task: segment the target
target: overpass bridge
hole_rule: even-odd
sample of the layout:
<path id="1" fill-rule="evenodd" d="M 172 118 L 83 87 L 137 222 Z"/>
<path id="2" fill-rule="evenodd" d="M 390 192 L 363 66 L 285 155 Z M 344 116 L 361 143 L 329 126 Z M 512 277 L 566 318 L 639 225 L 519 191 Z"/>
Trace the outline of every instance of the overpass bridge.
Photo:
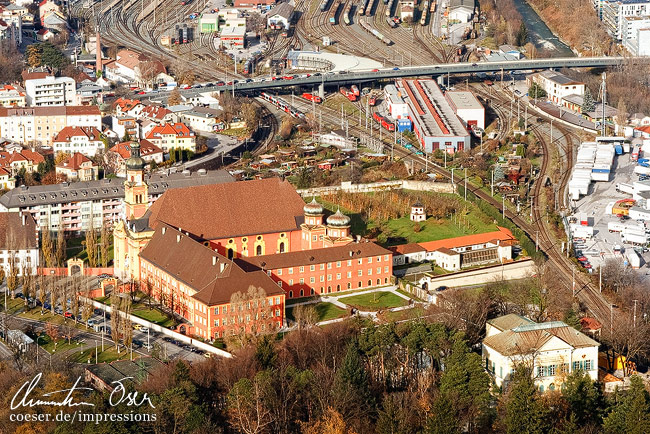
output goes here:
<path id="1" fill-rule="evenodd" d="M 273 80 L 269 77 L 256 79 L 252 81 L 235 83 L 229 86 L 210 86 L 181 90 L 181 94 L 187 97 L 198 97 L 201 93 L 227 90 L 241 93 L 261 91 L 294 86 L 315 87 L 322 85 L 334 85 L 357 84 L 378 80 L 425 76 L 434 76 L 452 74 L 503 72 L 519 70 L 530 70 L 556 68 L 587 67 L 606 67 L 619 65 L 626 59 L 622 57 L 572 57 L 570 58 L 557 58 L 494 62 L 458 63 L 452 63 L 396 68 L 384 68 L 376 70 L 334 73 L 330 72 L 313 74 L 309 77 L 300 76 L 290 80 Z M 160 92 L 151 96 L 153 100 L 166 99 L 170 92 Z"/>

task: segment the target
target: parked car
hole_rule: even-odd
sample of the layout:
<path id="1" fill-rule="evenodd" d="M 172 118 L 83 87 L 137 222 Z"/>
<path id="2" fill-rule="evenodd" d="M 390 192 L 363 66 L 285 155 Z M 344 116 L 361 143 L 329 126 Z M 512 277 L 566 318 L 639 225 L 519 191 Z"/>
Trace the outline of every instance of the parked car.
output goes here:
<path id="1" fill-rule="evenodd" d="M 51 309 L 51 305 L 50 304 L 46 302 L 46 303 L 43 304 L 43 308 L 47 310 Z"/>
<path id="2" fill-rule="evenodd" d="M 443 285 L 444 286 L 440 286 L 435 289 L 437 291 L 443 291 L 447 289 L 448 289 L 448 287 Z"/>
<path id="3" fill-rule="evenodd" d="M 74 315 L 70 312 L 66 311 L 64 314 L 64 317 L 67 318 L 74 318 Z"/>
<path id="4" fill-rule="evenodd" d="M 150 330 L 146 327 L 142 327 L 141 326 L 140 331 L 144 333 L 148 333 L 149 331 Z"/>
<path id="5" fill-rule="evenodd" d="M 134 324 L 133 327 L 133 329 L 138 330 L 142 329 L 142 325 L 138 324 Z"/>

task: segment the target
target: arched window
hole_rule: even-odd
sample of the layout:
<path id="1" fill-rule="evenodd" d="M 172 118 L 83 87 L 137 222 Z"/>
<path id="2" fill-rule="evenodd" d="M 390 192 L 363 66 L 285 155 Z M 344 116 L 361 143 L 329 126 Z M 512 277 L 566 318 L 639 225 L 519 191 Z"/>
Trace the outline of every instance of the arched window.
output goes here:
<path id="1" fill-rule="evenodd" d="M 259 244 L 256 248 L 256 255 L 258 256 L 262 255 L 262 246 L 260 245 Z"/>
<path id="2" fill-rule="evenodd" d="M 233 259 L 234 253 L 234 252 L 232 248 L 229 248 L 227 251 L 227 258 L 229 259 Z"/>
<path id="3" fill-rule="evenodd" d="M 362 283 L 360 280 L 358 283 L 358 287 L 361 288 L 362 287 Z"/>
<path id="4" fill-rule="evenodd" d="M 314 288 L 311 288 L 311 295 L 313 296 L 315 293 Z"/>
<path id="5" fill-rule="evenodd" d="M 337 284 L 336 290 L 337 292 L 341 290 L 340 284 Z"/>
<path id="6" fill-rule="evenodd" d="M 285 243 L 283 242 L 281 242 L 279 248 L 280 253 L 284 253 L 285 251 Z"/>
<path id="7" fill-rule="evenodd" d="M 304 291 L 302 288 L 300 291 L 300 297 L 303 297 L 304 295 Z"/>
<path id="8" fill-rule="evenodd" d="M 350 282 L 348 282 L 347 285 L 347 289 L 351 289 L 352 286 Z"/>
<path id="9" fill-rule="evenodd" d="M 289 292 L 289 297 L 292 298 L 293 298 L 293 292 L 291 289 Z"/>
<path id="10" fill-rule="evenodd" d="M 327 293 L 331 293 L 331 286 L 328 286 L 327 289 Z"/>
<path id="11" fill-rule="evenodd" d="M 368 281 L 368 285 L 369 287 L 372 286 L 372 282 L 370 278 Z"/>
<path id="12" fill-rule="evenodd" d="M 377 285 L 380 285 L 381 283 L 381 279 L 377 279 Z"/>

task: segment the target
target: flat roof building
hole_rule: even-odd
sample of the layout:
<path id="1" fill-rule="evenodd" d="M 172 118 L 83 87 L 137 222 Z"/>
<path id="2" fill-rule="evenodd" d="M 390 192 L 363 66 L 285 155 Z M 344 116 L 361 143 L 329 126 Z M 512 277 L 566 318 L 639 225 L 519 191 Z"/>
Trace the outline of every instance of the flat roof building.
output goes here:
<path id="1" fill-rule="evenodd" d="M 450 105 L 460 119 L 469 127 L 475 126 L 484 129 L 485 127 L 485 110 L 483 106 L 474 94 L 468 91 L 448 91 L 445 95 Z"/>
<path id="2" fill-rule="evenodd" d="M 471 145 L 469 133 L 451 106 L 434 80 L 401 79 L 396 83 L 400 98 L 408 104 L 409 118 L 412 122 L 414 131 L 420 142 L 422 149 L 426 152 L 431 153 L 439 149 L 451 153 L 463 150 L 469 150 Z"/>

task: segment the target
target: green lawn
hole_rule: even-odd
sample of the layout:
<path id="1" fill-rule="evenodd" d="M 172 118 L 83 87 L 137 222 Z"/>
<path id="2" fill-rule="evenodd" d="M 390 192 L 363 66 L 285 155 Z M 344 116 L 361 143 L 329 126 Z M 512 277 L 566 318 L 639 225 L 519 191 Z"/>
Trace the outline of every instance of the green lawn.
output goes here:
<path id="1" fill-rule="evenodd" d="M 70 345 L 67 339 L 60 339 L 53 341 L 47 334 L 42 334 L 38 339 L 38 345 L 47 351 L 51 354 L 64 352 L 78 347 L 77 341 L 74 339 L 72 339 Z M 36 337 L 32 338 L 36 341 Z"/>
<path id="2" fill-rule="evenodd" d="M 410 243 L 415 243 L 438 240 L 497 230 L 496 225 L 484 223 L 479 210 L 471 210 L 463 219 L 463 224 L 458 224 L 446 219 L 435 219 L 431 218 L 425 221 L 419 223 L 420 231 L 415 233 L 414 228 L 416 224 L 410 220 L 409 216 L 391 220 L 385 225 L 386 229 L 378 238 L 379 243 L 388 244 L 389 237 L 406 239 Z"/>
<path id="3" fill-rule="evenodd" d="M 178 323 L 173 319 L 169 318 L 166 314 L 155 308 L 151 310 L 145 306 L 139 307 L 134 307 L 132 314 L 136 316 L 165 327 L 173 327 Z"/>
<path id="4" fill-rule="evenodd" d="M 317 313 L 319 322 L 347 316 L 347 311 L 334 305 L 331 303 L 322 302 L 309 305 L 314 307 Z M 295 320 L 293 315 L 293 311 L 295 307 L 286 307 L 286 314 L 287 318 L 291 320 Z"/>
<path id="5" fill-rule="evenodd" d="M 123 351 L 118 354 L 113 343 L 111 342 L 106 342 L 104 346 L 104 352 L 101 351 L 101 346 L 97 346 L 97 361 L 96 358 L 95 347 L 90 348 L 72 355 L 69 359 L 70 361 L 78 363 L 86 363 L 87 365 L 89 358 L 91 363 L 101 363 L 110 362 L 123 359 L 123 360 L 130 359 L 130 351 Z M 134 358 L 138 357 L 134 351 Z"/>
<path id="6" fill-rule="evenodd" d="M 382 318 L 389 322 L 393 322 L 407 320 L 415 319 L 420 317 L 424 314 L 424 309 L 420 307 L 414 307 L 414 308 L 398 311 L 387 311 L 382 314 Z"/>
<path id="7" fill-rule="evenodd" d="M 367 309 L 376 310 L 384 308 L 389 308 L 407 305 L 408 301 L 388 291 L 378 291 L 376 292 L 340 298 L 339 301 L 346 304 L 362 309 Z"/>

